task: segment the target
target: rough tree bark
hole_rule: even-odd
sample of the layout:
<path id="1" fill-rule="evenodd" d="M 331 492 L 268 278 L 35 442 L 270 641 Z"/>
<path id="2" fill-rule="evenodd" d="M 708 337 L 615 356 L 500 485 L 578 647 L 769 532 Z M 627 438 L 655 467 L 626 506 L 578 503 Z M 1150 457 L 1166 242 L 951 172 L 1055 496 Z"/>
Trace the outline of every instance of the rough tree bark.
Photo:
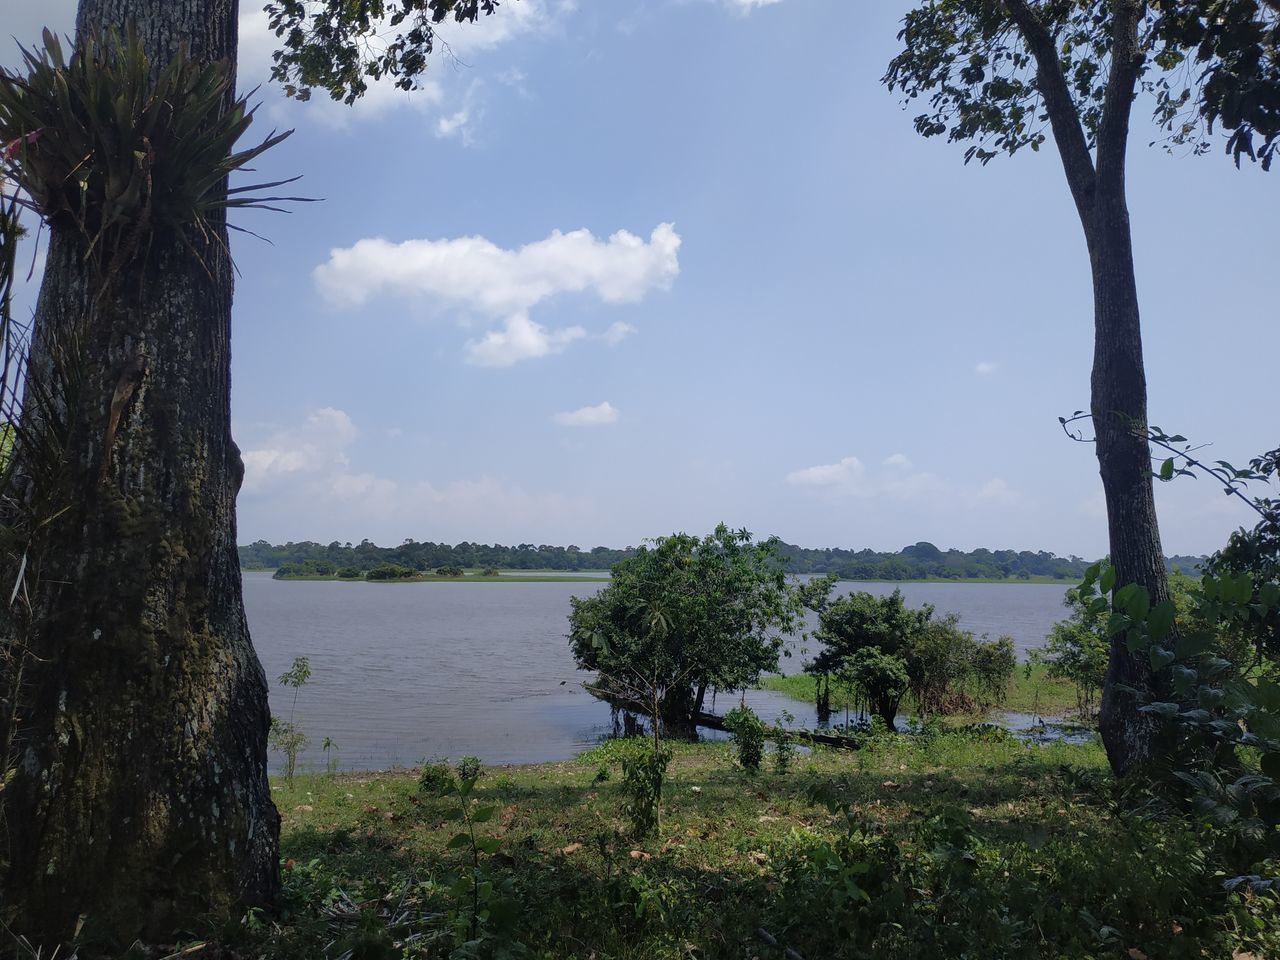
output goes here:
<path id="1" fill-rule="evenodd" d="M 76 229 L 53 225 L 36 317 L 29 377 L 50 376 L 69 336 L 83 337 L 78 389 L 68 394 L 64 501 L 68 511 L 52 525 L 39 559 L 27 664 L 13 736 L 14 777 L 2 793 L 5 831 L 0 856 L 0 901 L 14 930 L 47 947 L 70 939 L 83 917 L 83 933 L 116 943 L 169 938 L 193 917 L 271 901 L 278 891 L 278 819 L 266 778 L 267 684 L 246 627 L 236 549 L 234 504 L 244 468 L 229 431 L 229 346 L 232 272 L 220 223 L 192 252 L 176 235 L 160 232 L 100 289 Z M 76 33 L 135 24 L 156 68 L 187 42 L 193 58 L 234 62 L 237 39 L 237 0 L 81 0 Z"/>
<path id="2" fill-rule="evenodd" d="M 1003 0 L 1036 60 L 1038 82 L 1089 250 L 1094 296 L 1095 349 L 1091 382 L 1091 413 L 1095 429 L 1096 450 L 1107 508 L 1111 562 L 1116 572 L 1116 587 L 1136 583 L 1148 589 L 1153 605 L 1170 597 L 1154 501 L 1150 454 L 1147 438 L 1147 399 L 1139 310 L 1125 178 L 1131 108 L 1143 56 L 1136 32 L 1146 9 L 1142 0 L 1112 0 L 1112 53 L 1102 117 L 1095 139 L 1096 161 L 1090 150 L 1058 58 L 1057 44 L 1026 0 Z M 1123 635 L 1113 638 L 1100 712 L 1100 730 L 1113 772 L 1122 776 L 1153 759 L 1160 727 L 1121 686 L 1150 691 L 1155 680 L 1148 659 L 1129 653 Z"/>

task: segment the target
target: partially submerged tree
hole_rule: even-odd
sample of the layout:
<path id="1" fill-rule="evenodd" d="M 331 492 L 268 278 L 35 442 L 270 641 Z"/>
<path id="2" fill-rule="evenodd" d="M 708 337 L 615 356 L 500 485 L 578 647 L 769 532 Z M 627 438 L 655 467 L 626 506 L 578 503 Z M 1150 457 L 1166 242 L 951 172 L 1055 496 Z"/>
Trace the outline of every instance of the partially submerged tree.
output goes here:
<path id="1" fill-rule="evenodd" d="M 800 611 L 772 539 L 757 543 L 746 530 L 733 531 L 722 524 L 703 539 L 682 533 L 660 538 L 641 548 L 634 557 L 613 565 L 610 583 L 592 597 L 572 599 L 570 641 L 578 667 L 598 672 L 600 694 L 652 713 L 654 700 L 664 722 L 687 727 L 702 710 L 709 690 L 738 691 L 754 683 L 761 673 L 776 669 L 783 646 L 783 634 L 793 631 Z"/>
<path id="2" fill-rule="evenodd" d="M 1152 94 L 1156 121 L 1170 142 L 1207 150 L 1205 132 L 1215 125 L 1229 133 L 1227 148 L 1237 162 L 1246 156 L 1271 166 L 1280 132 L 1280 10 L 1249 0 L 928 0 L 906 15 L 900 37 L 905 49 L 890 64 L 884 82 L 913 100 L 925 96 L 928 108 L 914 120 L 920 134 L 972 142 L 965 157 L 985 163 L 999 154 L 1039 148 L 1052 134 L 1085 236 L 1093 276 L 1095 344 L 1090 406 L 1107 509 L 1115 589 L 1134 583 L 1146 589 L 1154 605 L 1170 599 L 1153 498 L 1140 318 L 1124 178 L 1133 102 L 1140 91 Z M 1110 764 L 1121 775 L 1153 759 L 1159 727 L 1128 690 L 1151 690 L 1155 682 L 1152 666 L 1113 637 L 1099 723 Z"/>

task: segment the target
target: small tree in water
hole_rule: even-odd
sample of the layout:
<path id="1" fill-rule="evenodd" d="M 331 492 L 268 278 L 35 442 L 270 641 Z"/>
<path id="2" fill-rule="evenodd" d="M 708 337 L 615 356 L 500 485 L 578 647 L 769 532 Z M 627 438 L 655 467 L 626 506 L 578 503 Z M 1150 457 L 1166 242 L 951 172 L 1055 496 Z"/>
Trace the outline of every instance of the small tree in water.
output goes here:
<path id="1" fill-rule="evenodd" d="M 754 684 L 763 672 L 776 670 L 783 647 L 783 635 L 794 631 L 800 610 L 795 592 L 787 583 L 776 539 L 755 543 L 747 530 L 732 531 L 722 524 L 703 539 L 681 533 L 658 539 L 613 567 L 610 584 L 593 596 L 573 599 L 570 617 L 570 640 L 577 665 L 600 675 L 596 695 L 650 712 L 654 707 L 651 694 L 657 693 L 657 711 L 663 722 L 690 728 L 703 708 L 708 689 L 738 690 Z"/>

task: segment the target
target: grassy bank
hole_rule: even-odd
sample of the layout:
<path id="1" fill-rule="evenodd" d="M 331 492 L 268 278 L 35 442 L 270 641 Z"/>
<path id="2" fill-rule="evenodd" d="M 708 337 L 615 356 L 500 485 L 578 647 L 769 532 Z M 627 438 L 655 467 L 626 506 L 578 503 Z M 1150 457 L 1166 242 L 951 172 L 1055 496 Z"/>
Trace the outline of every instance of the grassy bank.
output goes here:
<path id="1" fill-rule="evenodd" d="M 1075 688 L 1068 682 L 1049 678 L 1044 665 L 1033 665 L 1029 672 L 1024 664 L 1018 666 L 1011 681 L 1003 709 L 1049 717 L 1060 717 L 1075 713 L 1077 708 Z M 778 692 L 801 702 L 811 704 L 816 703 L 816 679 L 806 673 L 764 678 L 760 685 L 762 689 Z M 846 705 L 839 690 L 833 689 L 832 708 L 843 711 Z M 909 700 L 904 703 L 902 712 L 909 715 L 913 710 Z"/>
<path id="2" fill-rule="evenodd" d="M 699 958 L 783 958 L 783 946 L 767 947 L 757 932 L 761 928 L 805 958 L 1034 958 L 1231 957 L 1236 950 L 1266 957 L 1277 944 L 1276 900 L 1227 897 L 1192 832 L 1174 821 L 1157 824 L 1120 814 L 1099 746 L 1035 745 L 949 733 L 931 740 L 889 737 L 858 753 L 827 751 L 797 758 L 790 774 L 749 774 L 735 766 L 727 744 L 680 746 L 671 767 L 660 837 L 636 842 L 627 836 L 616 751 L 607 745 L 571 762 L 486 770 L 477 784 L 473 811 L 493 806 L 492 818 L 474 826 L 492 853 L 458 844 L 457 803 L 419 793 L 413 773 L 302 777 L 274 787 L 282 822 L 286 909 L 277 917 L 255 914 L 230 937 L 244 956 L 279 958 L 378 957 Z M 470 951 L 455 952 L 469 931 L 473 895 L 464 879 L 478 862 L 489 896 L 512 908 L 507 926 L 497 908 L 477 929 L 494 935 Z"/>

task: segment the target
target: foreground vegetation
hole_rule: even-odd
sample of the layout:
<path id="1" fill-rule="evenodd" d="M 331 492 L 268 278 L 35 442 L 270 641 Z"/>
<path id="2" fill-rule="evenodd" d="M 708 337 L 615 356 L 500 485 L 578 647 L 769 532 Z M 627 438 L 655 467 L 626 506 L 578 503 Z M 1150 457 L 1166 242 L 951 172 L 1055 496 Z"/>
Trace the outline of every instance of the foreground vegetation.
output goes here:
<path id="1" fill-rule="evenodd" d="M 1206 834 L 1177 819 L 1154 820 L 1124 811 L 1098 745 L 1024 745 L 1000 733 L 974 728 L 926 737 L 878 736 L 857 753 L 829 751 L 794 758 L 790 774 L 744 772 L 725 743 L 676 746 L 669 772 L 662 833 L 652 840 L 633 841 L 622 811 L 618 742 L 608 743 L 571 762 L 485 770 L 466 799 L 477 843 L 459 842 L 459 798 L 421 789 L 414 771 L 334 777 L 306 776 L 274 787 L 283 822 L 285 906 L 277 918 L 255 913 L 229 937 L 244 955 L 276 958 L 502 956 L 629 958 L 783 957 L 786 946 L 802 957 L 953 958 L 1083 958 L 1275 956 L 1280 944 L 1277 896 L 1225 891 Z"/>

